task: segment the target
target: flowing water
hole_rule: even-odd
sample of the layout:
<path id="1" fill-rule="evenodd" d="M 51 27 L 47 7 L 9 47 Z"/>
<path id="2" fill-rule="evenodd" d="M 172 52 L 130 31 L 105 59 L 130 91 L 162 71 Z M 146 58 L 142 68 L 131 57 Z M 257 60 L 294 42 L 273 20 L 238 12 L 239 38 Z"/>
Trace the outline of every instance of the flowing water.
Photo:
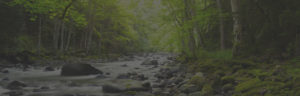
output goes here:
<path id="1" fill-rule="evenodd" d="M 133 60 L 127 61 L 119 61 L 104 63 L 100 63 L 100 61 L 92 61 L 88 63 L 91 65 L 104 72 L 104 73 L 107 78 L 97 78 L 98 75 L 80 76 L 74 76 L 70 77 L 60 76 L 60 70 L 52 71 L 44 71 L 44 68 L 40 67 L 41 68 L 30 68 L 26 71 L 16 68 L 8 68 L 9 73 L 0 73 L 0 78 L 9 78 L 9 81 L 2 80 L 0 84 L 0 95 L 6 96 L 4 93 L 11 91 L 5 88 L 8 83 L 15 80 L 25 82 L 28 86 L 22 89 L 23 96 L 124 96 L 123 93 L 116 93 L 114 94 L 102 92 L 102 85 L 109 84 L 123 87 L 134 86 L 139 86 L 145 82 L 153 82 L 157 79 L 153 75 L 158 72 L 161 67 L 163 67 L 162 63 L 168 61 L 166 58 L 169 55 L 159 55 L 157 54 L 152 56 L 147 57 L 143 57 L 135 56 Z M 135 72 L 139 74 L 143 74 L 150 79 L 144 81 L 140 81 L 129 79 L 117 79 L 118 74 L 127 73 L 129 72 Z M 147 65 L 141 65 L 142 62 L 149 58 L 153 59 L 157 59 L 159 63 L 159 67 L 155 67 L 150 65 L 146 66 Z M 137 95 L 144 96 L 150 95 L 152 92 L 138 92 Z M 46 87 L 45 89 L 41 89 L 41 87 Z M 124 65 L 128 65 L 125 68 Z"/>

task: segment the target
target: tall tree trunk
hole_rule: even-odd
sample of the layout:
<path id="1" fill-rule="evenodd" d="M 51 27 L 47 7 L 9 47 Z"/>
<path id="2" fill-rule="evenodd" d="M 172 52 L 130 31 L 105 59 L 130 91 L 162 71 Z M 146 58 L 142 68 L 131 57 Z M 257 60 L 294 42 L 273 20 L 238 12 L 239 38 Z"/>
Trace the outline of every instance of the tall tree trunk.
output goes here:
<path id="1" fill-rule="evenodd" d="M 84 47 L 85 51 L 87 47 L 87 43 L 88 39 L 87 41 L 88 37 L 88 32 L 83 32 L 85 33 L 84 36 Z"/>
<path id="2" fill-rule="evenodd" d="M 56 51 L 58 47 L 57 45 L 59 44 L 57 44 L 58 40 L 57 41 L 58 37 L 57 35 L 59 31 L 59 25 L 58 20 L 55 20 L 54 30 L 53 35 L 53 47 Z"/>
<path id="3" fill-rule="evenodd" d="M 69 29 L 68 32 L 67 40 L 65 48 L 65 50 L 66 52 L 69 48 L 71 40 L 72 32 L 72 28 L 67 28 Z"/>
<path id="4" fill-rule="evenodd" d="M 196 2 L 193 0 L 184 0 L 185 12 L 185 19 L 184 21 L 185 23 L 194 22 L 192 21 L 193 19 L 193 17 L 195 14 L 194 6 L 192 5 Z M 186 29 L 186 30 L 189 34 L 188 38 L 189 38 L 188 40 L 189 52 L 194 59 L 195 55 L 195 40 L 194 36 L 193 32 L 194 34 L 194 30 L 195 24 L 193 23 L 192 24 L 191 26 L 193 26 Z"/>
<path id="5" fill-rule="evenodd" d="M 94 14 L 96 10 L 96 6 L 94 5 L 92 1 L 94 0 L 89 0 L 89 4 L 88 2 L 89 6 L 89 9 L 88 18 L 89 16 L 88 20 L 89 18 L 88 23 L 88 28 L 87 43 L 86 52 L 88 55 L 91 46 L 92 40 L 93 31 L 95 30 L 93 30 L 94 26 Z"/>
<path id="6" fill-rule="evenodd" d="M 223 50 L 225 49 L 225 38 L 224 34 L 225 36 L 224 31 L 224 19 L 222 15 L 223 13 L 222 3 L 221 0 L 217 0 L 217 5 L 220 13 L 219 14 L 219 22 L 220 26 L 219 24 L 220 38 L 220 49 Z"/>
<path id="7" fill-rule="evenodd" d="M 40 16 L 39 19 L 39 26 L 38 39 L 38 55 L 42 54 L 41 53 L 41 49 L 42 35 L 42 16 Z"/>
<path id="8" fill-rule="evenodd" d="M 240 0 L 231 0 L 231 6 L 233 18 L 234 23 L 233 25 L 234 41 L 233 50 L 232 48 L 233 52 L 233 56 L 235 57 L 240 56 L 241 46 L 242 34 L 241 36 L 242 32 L 242 25 L 239 9 L 240 9 L 240 5 L 239 4 Z"/>
<path id="9" fill-rule="evenodd" d="M 60 48 L 60 52 L 63 52 L 64 50 L 64 40 L 65 28 L 64 30 L 65 25 L 65 21 L 64 20 L 68 10 L 76 0 L 73 0 L 64 8 L 62 16 L 60 17 L 61 23 L 60 38 L 61 36 L 60 41 L 61 39 Z"/>
<path id="10" fill-rule="evenodd" d="M 60 46 L 60 52 L 63 52 L 64 46 L 64 34 L 65 28 L 64 30 L 65 25 L 64 21 L 62 21 L 62 25 L 61 32 L 60 37 L 61 35 L 60 41 L 61 39 Z"/>
<path id="11" fill-rule="evenodd" d="M 197 41 L 199 41 L 199 45 L 200 45 L 198 48 L 202 47 L 203 49 L 205 47 L 203 39 L 201 32 L 200 34 L 201 31 L 196 32 L 199 33 L 197 35 L 199 40 Z M 197 29 L 197 28 L 196 27 L 196 29 Z"/>

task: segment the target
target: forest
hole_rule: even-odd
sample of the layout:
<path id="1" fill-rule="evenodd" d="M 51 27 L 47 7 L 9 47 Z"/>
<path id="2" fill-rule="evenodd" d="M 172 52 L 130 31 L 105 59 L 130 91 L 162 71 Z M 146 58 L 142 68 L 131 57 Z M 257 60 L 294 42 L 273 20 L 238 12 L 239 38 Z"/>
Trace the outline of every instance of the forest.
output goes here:
<path id="1" fill-rule="evenodd" d="M 300 28 L 300 1 L 296 0 L 0 0 L 0 95 L 7 96 L 300 96 Z"/>

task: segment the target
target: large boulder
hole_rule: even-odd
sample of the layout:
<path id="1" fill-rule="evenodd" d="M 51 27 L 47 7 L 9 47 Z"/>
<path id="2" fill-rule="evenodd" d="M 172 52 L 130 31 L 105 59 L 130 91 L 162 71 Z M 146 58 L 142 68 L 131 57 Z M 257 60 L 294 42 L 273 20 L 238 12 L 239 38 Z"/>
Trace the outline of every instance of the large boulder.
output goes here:
<path id="1" fill-rule="evenodd" d="M 67 64 L 63 66 L 61 70 L 61 76 L 76 76 L 91 75 L 98 74 L 102 74 L 103 72 L 95 68 L 89 64 Z"/>
<path id="2" fill-rule="evenodd" d="M 23 89 L 21 88 L 28 86 L 26 84 L 20 81 L 14 81 L 10 82 L 7 86 L 7 89 L 14 90 Z"/>

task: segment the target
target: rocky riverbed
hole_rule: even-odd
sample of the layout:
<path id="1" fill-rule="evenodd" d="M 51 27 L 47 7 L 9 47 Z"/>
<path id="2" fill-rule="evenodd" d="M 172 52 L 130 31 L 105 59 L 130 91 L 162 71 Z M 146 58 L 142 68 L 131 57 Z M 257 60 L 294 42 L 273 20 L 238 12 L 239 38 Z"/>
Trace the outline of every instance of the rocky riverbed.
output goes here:
<path id="1" fill-rule="evenodd" d="M 56 64 L 59 66 L 51 67 L 30 67 L 25 70 L 22 68 L 7 68 L 1 69 L 0 78 L 1 81 L 0 86 L 0 92 L 1 96 L 157 96 L 173 96 L 177 95 L 182 96 L 198 96 L 197 93 L 198 91 L 195 85 L 191 85 L 187 83 L 190 78 L 196 75 L 202 77 L 202 73 L 194 74 L 187 74 L 183 71 L 184 67 L 179 63 L 174 61 L 175 56 L 168 54 L 153 54 L 149 56 L 138 56 L 124 57 L 112 62 L 104 62 L 101 60 L 95 60 L 85 61 L 84 63 L 93 67 L 101 71 L 101 73 L 97 74 L 87 75 L 69 76 L 61 75 L 62 69 L 64 70 L 64 68 L 60 68 L 65 64 Z M 66 70 L 73 75 L 78 73 L 78 71 L 72 72 L 72 70 Z"/>

